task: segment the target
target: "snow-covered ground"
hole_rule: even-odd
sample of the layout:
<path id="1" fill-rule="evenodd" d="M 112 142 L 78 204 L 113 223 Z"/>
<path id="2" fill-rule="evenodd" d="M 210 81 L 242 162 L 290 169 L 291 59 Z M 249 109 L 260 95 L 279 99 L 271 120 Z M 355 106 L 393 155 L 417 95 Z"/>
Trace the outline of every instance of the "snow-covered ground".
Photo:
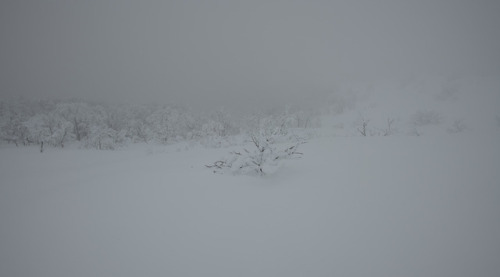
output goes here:
<path id="1" fill-rule="evenodd" d="M 210 149 L 195 146 L 159 146 L 137 145 L 117 151 L 48 148 L 41 154 L 36 147 L 19 148 L 4 146 L 0 147 L 0 275 L 5 276 L 394 276 L 500 276 L 500 135 L 470 133 L 435 136 L 325 137 L 312 140 L 302 146 L 303 159 L 288 161 L 275 173 L 261 177 L 214 174 L 203 166 L 228 153 L 228 148 Z"/>
<path id="2" fill-rule="evenodd" d="M 321 118 L 321 129 L 289 130 L 311 139 L 300 147 L 301 159 L 287 160 L 276 170 L 264 176 L 233 175 L 230 171 L 216 175 L 206 166 L 226 157 L 229 152 L 243 149 L 244 136 L 230 137 L 223 143 L 184 142 L 168 145 L 134 144 L 112 151 L 81 149 L 75 144 L 62 148 L 46 147 L 42 154 L 38 146 L 18 147 L 0 144 L 0 276 L 337 276 L 500 276 L 500 80 L 493 75 L 489 77 L 417 79 L 339 86 L 333 93 Z M 363 121 L 367 123 L 365 138 L 361 133 Z M 392 120 L 390 132 L 387 120 Z"/>

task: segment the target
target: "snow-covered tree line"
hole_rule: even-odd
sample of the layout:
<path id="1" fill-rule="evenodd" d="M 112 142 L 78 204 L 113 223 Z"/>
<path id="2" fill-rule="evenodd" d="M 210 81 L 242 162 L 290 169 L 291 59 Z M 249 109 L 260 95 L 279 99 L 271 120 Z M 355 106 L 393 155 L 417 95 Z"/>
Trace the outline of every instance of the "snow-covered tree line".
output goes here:
<path id="1" fill-rule="evenodd" d="M 286 135 L 291 128 L 309 128 L 318 124 L 314 119 L 314 114 L 297 109 L 293 110 L 289 109 L 264 113 L 257 113 L 245 119 L 240 119 L 221 109 L 204 114 L 198 113 L 186 107 L 153 104 L 147 105 L 105 105 L 76 100 L 67 101 L 41 100 L 35 101 L 22 98 L 10 101 L 0 101 L 0 140 L 4 143 L 11 143 L 17 146 L 39 144 L 43 143 L 48 146 L 57 147 L 63 147 L 69 143 L 77 143 L 80 147 L 99 149 L 111 149 L 131 143 L 141 142 L 167 144 L 182 141 L 197 141 L 215 146 L 225 138 L 240 134 L 251 134 L 256 130 L 268 132 L 275 134 Z"/>

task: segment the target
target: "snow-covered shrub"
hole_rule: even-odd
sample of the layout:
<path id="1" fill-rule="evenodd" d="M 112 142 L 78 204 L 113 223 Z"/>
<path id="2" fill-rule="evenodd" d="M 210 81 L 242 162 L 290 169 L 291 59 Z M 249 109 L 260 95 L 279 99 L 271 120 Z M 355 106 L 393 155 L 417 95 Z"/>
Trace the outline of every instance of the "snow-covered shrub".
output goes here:
<path id="1" fill-rule="evenodd" d="M 176 142 L 193 138 L 197 136 L 197 125 L 198 127 L 197 119 L 190 114 L 189 111 L 181 107 L 173 107 L 165 106 L 156 110 L 149 116 L 145 120 L 148 128 L 146 130 L 147 136 L 156 141 L 162 144 L 166 144 Z"/>
<path id="2" fill-rule="evenodd" d="M 44 115 L 37 114 L 39 115 L 32 116 L 22 124 L 26 127 L 27 133 L 27 139 L 29 142 L 38 144 L 42 142 L 47 140 L 50 135 L 51 135 L 49 129 L 45 126 L 46 119 Z"/>
<path id="3" fill-rule="evenodd" d="M 385 129 L 383 129 L 382 134 L 384 136 L 388 136 L 393 135 L 396 131 L 396 127 L 395 129 L 394 124 L 396 120 L 394 118 L 388 117 L 386 121 L 387 123 L 387 125 Z"/>
<path id="4" fill-rule="evenodd" d="M 9 143 L 15 143 L 17 147 L 20 144 L 27 144 L 28 131 L 25 125 L 23 124 L 28 117 L 27 113 L 24 111 L 24 107 L 18 103 L 9 103 L 7 104 L 2 102 L 0 108 L 1 106 L 0 129 L 0 139 Z"/>
<path id="5" fill-rule="evenodd" d="M 214 112 L 209 116 L 208 122 L 204 124 L 202 128 L 204 133 L 208 135 L 215 135 L 221 137 L 229 136 L 231 135 L 235 135 L 239 133 L 239 129 L 234 123 L 230 115 L 225 110 L 221 109 Z"/>
<path id="6" fill-rule="evenodd" d="M 52 112 L 44 117 L 45 122 L 45 126 L 48 130 L 50 134 L 46 139 L 45 137 L 45 142 L 55 147 L 64 147 L 64 143 L 68 140 L 72 139 L 73 137 L 71 133 L 73 129 L 72 123 L 66 120 L 55 112 Z"/>
<path id="7" fill-rule="evenodd" d="M 295 120 L 293 116 L 286 111 L 286 112 L 267 115 L 259 114 L 254 115 L 250 117 L 247 123 L 248 127 L 248 132 L 250 136 L 254 136 L 254 134 L 258 134 L 258 136 L 262 136 L 271 138 L 275 141 L 279 142 L 283 142 L 290 141 L 291 129 L 294 124 Z"/>
<path id="8" fill-rule="evenodd" d="M 363 136 L 367 136 L 367 127 L 370 120 L 365 118 L 364 116 L 360 115 L 360 116 L 356 121 L 357 125 L 359 125 L 359 127 L 357 127 L 357 131 Z"/>
<path id="9" fill-rule="evenodd" d="M 157 110 L 146 119 L 150 130 L 154 140 L 160 143 L 165 144 L 175 140 L 177 136 L 177 122 L 179 118 L 179 115 L 177 111 L 170 107 L 166 106 L 161 109 Z"/>
<path id="10" fill-rule="evenodd" d="M 260 176 L 271 173 L 278 169 L 282 160 L 298 158 L 303 154 L 298 151 L 299 146 L 305 142 L 301 141 L 297 141 L 293 143 L 283 144 L 276 144 L 275 140 L 272 137 L 261 135 L 251 135 L 251 143 L 249 149 L 245 148 L 241 151 L 231 151 L 229 157 L 215 162 L 207 167 L 213 170 L 214 173 L 232 172 L 233 174 L 256 175 L 260 175 Z"/>
<path id="11" fill-rule="evenodd" d="M 140 119 L 133 119 L 128 123 L 126 131 L 126 136 L 130 138 L 133 142 L 148 142 L 148 141 L 150 137 L 148 134 L 149 129 L 145 121 Z"/>
<path id="12" fill-rule="evenodd" d="M 94 148 L 100 150 L 113 150 L 122 145 L 126 144 L 126 133 L 124 130 L 118 132 L 110 128 L 103 126 L 93 126 L 90 133 L 84 142 L 83 146 L 86 148 Z"/>
<path id="13" fill-rule="evenodd" d="M 71 137 L 70 133 L 72 128 L 73 128 L 72 124 L 66 121 L 61 121 L 60 123 L 48 139 L 47 142 L 53 146 L 57 146 L 64 147 L 65 142 Z"/>
<path id="14" fill-rule="evenodd" d="M 193 122 L 190 132 L 190 139 L 194 139 L 202 145 L 206 147 L 215 148 L 225 147 L 237 144 L 238 136 L 240 133 L 240 125 L 239 127 L 235 120 L 231 115 L 221 108 L 198 120 Z"/>
<path id="15" fill-rule="evenodd" d="M 28 142 L 28 130 L 23 123 L 22 118 L 14 116 L 8 116 L 5 120 L 0 127 L 0 135 L 2 140 L 9 143 L 13 142 L 17 146 L 21 143 L 26 145 Z"/>
<path id="16" fill-rule="evenodd" d="M 66 140 L 71 137 L 70 135 L 73 125 L 69 122 L 55 113 L 51 113 L 47 115 L 45 114 L 38 114 L 31 117 L 23 123 L 27 131 L 27 139 L 30 143 L 34 143 L 38 144 L 42 143 L 42 142 L 55 147 L 63 147 Z"/>
<path id="17" fill-rule="evenodd" d="M 96 115 L 95 113 L 95 109 L 87 103 L 83 102 L 62 102 L 57 104 L 55 112 L 64 119 L 72 124 L 74 137 L 75 137 L 77 141 L 81 141 L 85 139 L 89 135 L 91 127 L 94 123 Z"/>

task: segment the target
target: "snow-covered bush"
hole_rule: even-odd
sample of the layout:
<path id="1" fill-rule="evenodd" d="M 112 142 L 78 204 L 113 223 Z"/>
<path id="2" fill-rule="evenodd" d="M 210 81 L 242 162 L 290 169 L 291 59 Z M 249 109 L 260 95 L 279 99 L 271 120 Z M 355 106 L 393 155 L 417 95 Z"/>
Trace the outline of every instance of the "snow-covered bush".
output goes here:
<path id="1" fill-rule="evenodd" d="M 298 151 L 299 146 L 306 142 L 302 141 L 298 141 L 291 143 L 283 144 L 277 144 L 273 137 L 266 136 L 262 134 L 251 136 L 250 148 L 245 148 L 241 151 L 234 151 L 230 152 L 230 156 L 227 158 L 219 160 L 210 165 L 207 165 L 208 168 L 212 169 L 214 173 L 219 173 L 230 172 L 234 174 L 255 175 L 261 176 L 267 174 L 275 172 L 279 167 L 283 160 L 298 158 L 303 154 Z"/>
<path id="2" fill-rule="evenodd" d="M 55 129 L 51 136 L 48 138 L 47 142 L 53 146 L 57 146 L 64 147 L 65 142 L 71 137 L 70 132 L 72 128 L 72 124 L 66 121 L 62 121 L 64 122 L 61 122 L 57 129 Z"/>
<path id="3" fill-rule="evenodd" d="M 146 120 L 150 128 L 153 139 L 160 143 L 165 144 L 172 140 L 176 137 L 175 130 L 175 125 L 178 115 L 176 111 L 167 106 L 163 108 L 156 111 L 147 118 Z"/>
<path id="4" fill-rule="evenodd" d="M 197 120 L 184 108 L 165 106 L 156 110 L 149 116 L 145 120 L 148 127 L 146 132 L 148 137 L 160 143 L 165 144 L 189 139 L 194 137 L 196 132 Z"/>
<path id="5" fill-rule="evenodd" d="M 137 119 L 133 119 L 128 123 L 126 131 L 126 136 L 130 138 L 133 142 L 147 142 L 151 138 L 148 134 L 149 129 L 145 121 L 143 120 Z"/>
<path id="6" fill-rule="evenodd" d="M 357 120 L 356 119 L 356 124 L 360 126 L 356 128 L 358 129 L 357 130 L 361 135 L 366 137 L 367 135 L 368 129 L 367 131 L 368 124 L 370 121 L 370 120 L 366 118 L 362 115 L 361 114 Z"/>
<path id="7" fill-rule="evenodd" d="M 289 136 L 293 125 L 295 120 L 293 116 L 286 111 L 285 112 L 273 114 L 263 115 L 265 114 L 256 114 L 249 118 L 247 123 L 250 136 L 254 136 L 254 134 L 258 134 L 265 137 L 273 138 L 274 141 L 281 142 L 290 140 Z"/>
<path id="8" fill-rule="evenodd" d="M 51 113 L 49 114 L 37 114 L 24 121 L 23 125 L 26 131 L 26 139 L 28 143 L 34 143 L 38 144 L 42 143 L 42 142 L 55 147 L 64 147 L 65 141 L 71 137 L 70 133 L 74 126 L 69 122 L 55 113 Z"/>
<path id="9" fill-rule="evenodd" d="M 45 142 L 55 147 L 64 147 L 64 143 L 68 140 L 70 140 L 74 138 L 71 133 L 73 127 L 72 123 L 66 120 L 55 112 L 52 112 L 44 117 L 45 121 L 45 125 L 48 130 L 50 134 L 49 137 L 45 138 Z"/>
<path id="10" fill-rule="evenodd" d="M 67 103 L 63 102 L 57 104 L 56 109 L 56 113 L 67 121 L 71 122 L 73 129 L 72 131 L 77 141 L 83 141 L 89 133 L 95 117 L 94 111 L 90 105 L 84 102 L 71 102 Z"/>
<path id="11" fill-rule="evenodd" d="M 226 110 L 221 109 L 214 112 L 209 116 L 208 122 L 203 125 L 203 131 L 208 135 L 215 135 L 221 137 L 229 136 L 231 135 L 235 135 L 239 133 L 239 128 L 235 125 L 233 120 L 231 118 L 230 114 L 225 111 Z"/>
<path id="12" fill-rule="evenodd" d="M 395 129 L 394 124 L 396 120 L 394 118 L 388 117 L 386 121 L 387 125 L 385 129 L 382 130 L 382 135 L 384 136 L 388 136 L 393 135 L 396 131 L 396 127 Z"/>
<path id="13" fill-rule="evenodd" d="M 44 141 L 47 141 L 51 134 L 49 129 L 46 124 L 47 120 L 46 115 L 39 114 L 31 117 L 23 123 L 27 131 L 27 139 L 29 142 L 38 144 Z"/>
<path id="14" fill-rule="evenodd" d="M 104 126 L 98 127 L 100 126 L 93 126 L 83 145 L 86 148 L 94 148 L 100 150 L 113 150 L 117 147 L 125 144 L 126 140 L 126 132 L 122 131 L 118 132 L 110 128 Z"/>
<path id="15" fill-rule="evenodd" d="M 202 124 L 192 124 L 193 127 L 191 133 L 191 137 L 196 139 L 200 144 L 206 147 L 213 147 L 217 148 L 230 146 L 236 144 L 238 140 L 238 136 L 240 133 L 240 129 L 233 118 L 225 110 L 221 109 L 213 112 L 206 117 L 206 119 L 200 120 Z"/>
<path id="16" fill-rule="evenodd" d="M 15 143 L 16 146 L 22 144 L 24 145 L 29 144 L 28 137 L 28 131 L 24 123 L 27 119 L 33 115 L 29 108 L 29 104 L 21 100 L 6 103 L 2 101 L 0 104 L 0 139 L 8 143 Z"/>
<path id="17" fill-rule="evenodd" d="M 17 147 L 21 143 L 25 145 L 28 144 L 28 130 L 23 123 L 23 118 L 15 114 L 11 114 L 6 116 L 2 123 L 0 127 L 0 136 L 2 140 L 8 143 L 15 143 Z"/>

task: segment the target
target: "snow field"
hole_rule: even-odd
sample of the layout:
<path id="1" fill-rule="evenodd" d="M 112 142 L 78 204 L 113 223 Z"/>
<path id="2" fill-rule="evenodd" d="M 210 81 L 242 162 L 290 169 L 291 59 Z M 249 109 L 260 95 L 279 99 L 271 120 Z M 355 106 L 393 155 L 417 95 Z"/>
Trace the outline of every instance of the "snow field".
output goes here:
<path id="1" fill-rule="evenodd" d="M 203 166 L 228 153 L 229 149 L 189 148 L 139 146 L 117 151 L 98 151 L 71 149 L 49 149 L 41 154 L 36 147 L 0 149 L 0 267 L 3 276 L 308 276 L 498 276 L 500 252 L 500 171 L 499 136 L 464 135 L 459 136 L 423 137 L 360 137 L 315 139 L 301 146 L 303 159 L 286 161 L 276 173 L 262 177 L 238 176 L 214 174 Z"/>

